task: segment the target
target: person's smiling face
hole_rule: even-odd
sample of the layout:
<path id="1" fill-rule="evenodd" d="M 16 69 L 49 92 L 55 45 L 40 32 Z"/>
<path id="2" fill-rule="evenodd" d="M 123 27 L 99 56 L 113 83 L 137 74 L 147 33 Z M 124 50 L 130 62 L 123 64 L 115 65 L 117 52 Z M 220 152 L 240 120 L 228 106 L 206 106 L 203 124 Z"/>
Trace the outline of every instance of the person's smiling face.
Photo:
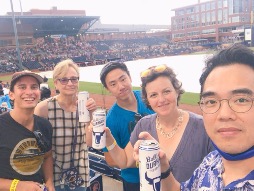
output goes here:
<path id="1" fill-rule="evenodd" d="M 254 107 L 252 106 L 250 110 L 245 112 L 239 113 L 232 110 L 229 105 L 227 100 L 221 101 L 221 106 L 218 111 L 212 114 L 208 114 L 203 112 L 204 122 L 206 130 L 209 136 L 216 145 L 223 151 L 231 154 L 235 154 L 243 152 L 251 148 L 254 144 Z M 204 88 L 202 93 L 202 97 L 215 98 L 219 100 L 224 99 L 230 99 L 232 96 L 239 95 L 243 97 L 247 96 L 253 99 L 254 89 L 254 70 L 247 65 L 237 64 L 216 67 L 208 76 L 204 84 Z M 237 105 L 238 104 L 250 104 L 254 101 L 248 101 L 248 102 L 244 99 L 240 99 L 235 101 Z"/>
<path id="2" fill-rule="evenodd" d="M 177 108 L 177 99 L 178 95 L 173 86 L 169 78 L 164 76 L 161 76 L 146 84 L 147 99 L 149 103 L 149 104 L 154 111 L 160 115 L 166 115 L 170 114 L 174 109 L 174 112 Z"/>
<path id="3" fill-rule="evenodd" d="M 78 77 L 79 77 L 77 72 L 73 67 L 69 67 L 67 72 L 66 75 L 62 76 L 61 77 L 61 78 L 55 80 L 54 82 L 56 89 L 58 89 L 59 90 L 60 94 L 72 95 L 77 94 L 79 85 L 79 82 Z M 67 84 L 65 84 L 61 83 L 61 79 L 66 79 L 68 80 Z M 67 79 L 78 79 L 74 82 Z"/>
<path id="4" fill-rule="evenodd" d="M 22 76 L 24 77 L 20 77 L 14 86 L 13 93 L 11 90 L 9 93 L 10 99 L 14 101 L 14 107 L 17 108 L 24 108 L 22 109 L 31 108 L 35 108 L 35 107 L 40 99 L 40 90 L 38 81 L 33 77 L 29 76 Z"/>

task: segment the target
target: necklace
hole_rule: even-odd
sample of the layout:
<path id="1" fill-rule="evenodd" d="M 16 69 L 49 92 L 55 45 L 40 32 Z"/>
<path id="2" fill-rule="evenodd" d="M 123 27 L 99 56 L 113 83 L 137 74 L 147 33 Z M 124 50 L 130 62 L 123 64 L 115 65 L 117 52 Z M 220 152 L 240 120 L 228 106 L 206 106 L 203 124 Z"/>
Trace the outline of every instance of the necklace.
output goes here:
<path id="1" fill-rule="evenodd" d="M 157 114 L 156 123 L 156 129 L 158 129 L 163 136 L 169 139 L 173 137 L 176 133 L 180 125 L 182 124 L 183 120 L 183 114 L 182 110 L 179 110 L 179 116 L 177 120 L 177 122 L 173 129 L 168 133 L 165 132 L 161 126 L 159 121 L 159 117 Z"/>

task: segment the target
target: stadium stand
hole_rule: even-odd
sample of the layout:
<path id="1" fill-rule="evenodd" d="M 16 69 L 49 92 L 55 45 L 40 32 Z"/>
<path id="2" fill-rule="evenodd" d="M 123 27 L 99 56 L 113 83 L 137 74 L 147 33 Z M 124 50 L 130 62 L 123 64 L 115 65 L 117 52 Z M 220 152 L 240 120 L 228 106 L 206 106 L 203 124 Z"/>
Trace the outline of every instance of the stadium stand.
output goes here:
<path id="1" fill-rule="evenodd" d="M 36 39 L 35 45 L 27 47 L 23 45 L 20 50 L 21 54 L 21 59 L 24 67 L 31 70 L 36 69 L 43 71 L 52 69 L 54 65 L 63 59 L 70 58 L 79 63 L 84 63 L 80 66 L 86 66 L 100 63 L 103 64 L 107 60 L 111 60 L 116 58 L 120 58 L 126 61 L 144 58 L 150 58 L 182 54 L 191 52 L 191 48 L 184 48 L 172 49 L 169 44 L 159 38 L 153 37 L 144 38 L 140 39 L 116 40 L 94 41 L 89 42 L 81 41 L 71 36 L 66 38 L 48 41 L 42 38 Z M 0 55 L 2 62 L 1 66 L 7 65 L 3 63 L 11 63 L 11 67 L 1 67 L 1 72 L 8 72 L 16 70 L 15 63 L 17 63 L 17 56 L 15 48 L 7 48 L 1 49 Z M 96 60 L 102 61 L 98 63 Z"/>
<path id="2" fill-rule="evenodd" d="M 60 13 L 63 15 L 47 15 L 45 14 L 39 15 L 38 9 L 33 12 L 28 12 L 22 16 L 20 13 L 15 13 L 15 16 L 20 45 L 20 59 L 24 68 L 32 70 L 36 69 L 43 70 L 51 70 L 55 64 L 64 59 L 71 58 L 81 66 L 87 66 L 97 64 L 102 64 L 109 60 L 117 59 L 119 58 L 125 61 L 143 58 L 150 58 L 164 56 L 175 55 L 179 53 L 189 52 L 190 49 L 172 50 L 168 37 L 165 33 L 161 35 L 149 33 L 142 31 L 112 33 L 108 30 L 100 35 L 100 32 L 87 32 L 94 23 L 99 20 L 99 17 L 93 17 L 85 16 L 84 11 L 72 16 L 62 14 L 60 10 L 53 10 L 48 12 Z M 0 16 L 0 22 L 1 26 L 0 33 L 0 55 L 1 61 L 0 73 L 9 72 L 13 72 L 19 69 L 19 58 L 15 47 L 14 34 L 12 28 L 12 18 L 8 12 L 7 16 Z M 36 12 L 36 16 L 31 14 Z"/>

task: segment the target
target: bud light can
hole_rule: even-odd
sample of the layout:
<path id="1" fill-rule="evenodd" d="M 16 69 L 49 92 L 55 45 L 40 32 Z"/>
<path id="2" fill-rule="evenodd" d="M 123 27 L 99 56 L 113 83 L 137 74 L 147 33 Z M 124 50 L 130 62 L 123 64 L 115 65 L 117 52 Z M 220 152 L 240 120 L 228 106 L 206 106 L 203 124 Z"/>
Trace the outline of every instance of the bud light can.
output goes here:
<path id="1" fill-rule="evenodd" d="M 79 92 L 78 97 L 78 108 L 79 122 L 89 122 L 90 120 L 90 114 L 86 107 L 87 100 L 89 99 L 89 93 L 85 91 L 81 92 Z"/>
<path id="2" fill-rule="evenodd" d="M 105 131 L 106 121 L 106 113 L 104 109 L 98 109 L 93 112 L 93 124 L 92 141 L 92 147 L 95 149 L 103 149 L 106 145 L 106 135 Z"/>
<path id="3" fill-rule="evenodd" d="M 139 148 L 139 165 L 140 185 L 140 191 L 160 191 L 160 182 L 161 172 L 159 156 L 158 157 L 159 150 L 159 146 L 157 141 L 153 140 L 143 140 L 140 145 Z"/>

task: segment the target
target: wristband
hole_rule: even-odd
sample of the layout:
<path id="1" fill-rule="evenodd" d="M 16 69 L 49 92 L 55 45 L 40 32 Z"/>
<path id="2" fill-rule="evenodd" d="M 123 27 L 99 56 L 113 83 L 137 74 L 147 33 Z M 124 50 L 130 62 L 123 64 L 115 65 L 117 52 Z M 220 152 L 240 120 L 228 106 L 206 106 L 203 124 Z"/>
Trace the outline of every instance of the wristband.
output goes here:
<path id="1" fill-rule="evenodd" d="M 114 138 L 114 141 L 110 146 L 106 147 L 108 151 L 112 150 L 112 148 L 113 150 L 116 145 L 116 140 Z"/>
<path id="2" fill-rule="evenodd" d="M 163 179 L 167 178 L 170 174 L 172 170 L 171 166 L 169 164 L 169 167 L 166 171 L 161 173 L 161 179 Z"/>
<path id="3" fill-rule="evenodd" d="M 10 188 L 10 191 L 16 191 L 17 183 L 18 185 L 19 180 L 15 179 L 12 181 Z"/>

